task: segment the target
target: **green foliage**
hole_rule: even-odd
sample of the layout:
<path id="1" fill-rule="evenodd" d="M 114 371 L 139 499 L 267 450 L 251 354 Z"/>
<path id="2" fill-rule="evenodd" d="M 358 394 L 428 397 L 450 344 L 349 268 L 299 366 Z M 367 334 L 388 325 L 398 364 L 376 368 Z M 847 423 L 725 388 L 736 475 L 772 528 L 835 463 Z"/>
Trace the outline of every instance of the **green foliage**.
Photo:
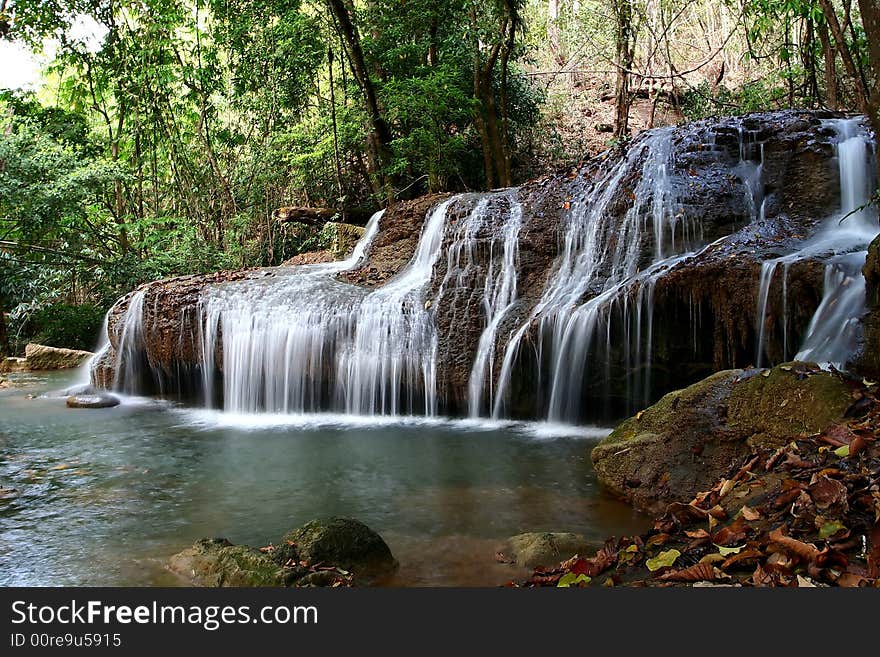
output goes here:
<path id="1" fill-rule="evenodd" d="M 41 309 L 30 318 L 31 341 L 50 346 L 86 350 L 93 350 L 105 314 L 104 310 L 92 304 L 73 305 L 62 303 L 48 306 Z"/>
<path id="2" fill-rule="evenodd" d="M 687 119 L 694 120 L 723 115 L 735 115 L 761 111 L 768 111 L 780 108 L 787 94 L 782 73 L 775 77 L 776 83 L 771 79 L 759 80 L 745 84 L 733 90 L 721 85 L 714 89 L 706 82 L 688 90 L 682 97 L 681 111 Z"/>

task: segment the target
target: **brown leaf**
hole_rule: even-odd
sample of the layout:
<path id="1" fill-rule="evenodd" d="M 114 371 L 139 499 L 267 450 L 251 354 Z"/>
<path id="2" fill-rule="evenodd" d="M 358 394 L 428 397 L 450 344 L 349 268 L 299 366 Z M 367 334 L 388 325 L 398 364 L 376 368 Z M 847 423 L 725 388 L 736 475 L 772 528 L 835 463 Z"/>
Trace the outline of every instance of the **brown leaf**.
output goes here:
<path id="1" fill-rule="evenodd" d="M 685 535 L 689 538 L 696 539 L 702 539 L 709 538 L 710 534 L 704 529 L 701 528 L 693 531 L 685 531 Z"/>
<path id="2" fill-rule="evenodd" d="M 851 429 L 846 425 L 835 425 L 824 432 L 817 440 L 838 447 L 850 444 L 855 437 Z"/>
<path id="3" fill-rule="evenodd" d="M 745 520 L 750 521 L 754 521 L 758 520 L 762 517 L 760 513 L 754 509 L 746 505 L 744 505 L 741 509 L 740 513 Z"/>
<path id="4" fill-rule="evenodd" d="M 645 543 L 645 547 L 660 546 L 666 543 L 670 539 L 670 535 L 666 533 L 658 533 L 648 539 Z"/>
<path id="5" fill-rule="evenodd" d="M 561 571 L 560 573 L 548 575 L 536 574 L 530 578 L 529 583 L 538 586 L 556 585 L 562 576 Z"/>
<path id="6" fill-rule="evenodd" d="M 708 512 L 692 504 L 676 503 L 670 504 L 667 508 L 667 514 L 681 524 L 689 524 L 694 520 L 703 520 L 708 516 Z"/>
<path id="7" fill-rule="evenodd" d="M 860 436 L 856 436 L 852 441 L 849 446 L 849 456 L 851 457 L 855 456 L 864 451 L 868 447 L 869 443 L 866 439 Z"/>
<path id="8" fill-rule="evenodd" d="M 726 547 L 740 544 L 745 540 L 748 529 L 743 518 L 739 518 L 729 525 L 720 529 L 713 535 L 712 539 L 715 544 Z"/>
<path id="9" fill-rule="evenodd" d="M 729 517 L 723 507 L 719 505 L 714 505 L 708 512 L 710 516 L 718 520 L 725 520 Z"/>
<path id="10" fill-rule="evenodd" d="M 736 554 L 732 555 L 726 559 L 724 561 L 721 565 L 722 570 L 726 570 L 730 567 L 740 562 L 752 560 L 761 558 L 764 555 L 759 551 L 755 549 L 745 549 Z"/>
<path id="11" fill-rule="evenodd" d="M 714 581 L 717 577 L 716 570 L 711 564 L 705 563 L 698 563 L 687 568 L 675 571 L 666 572 L 657 579 L 666 581 L 689 582 L 704 581 Z"/>
<path id="12" fill-rule="evenodd" d="M 794 554 L 808 562 L 812 562 L 816 561 L 821 553 L 815 545 L 808 544 L 783 534 L 780 527 L 768 533 L 768 538 L 774 543 L 778 545 L 791 554 Z"/>
<path id="13" fill-rule="evenodd" d="M 752 583 L 757 587 L 762 587 L 773 586 L 774 582 L 773 577 L 762 568 L 761 564 L 758 564 L 755 571 L 752 576 Z"/>
<path id="14" fill-rule="evenodd" d="M 874 586 L 874 580 L 858 574 L 848 572 L 842 574 L 835 582 L 838 586 L 848 588 L 867 586 Z"/>
<path id="15" fill-rule="evenodd" d="M 789 450 L 787 444 L 777 449 L 772 456 L 768 458 L 764 465 L 764 469 L 767 471 L 770 471 L 784 454 Z"/>
<path id="16" fill-rule="evenodd" d="M 840 482 L 823 475 L 814 475 L 808 488 L 809 495 L 816 507 L 823 510 L 831 507 L 840 505 L 847 508 L 847 500 L 848 492 L 846 486 Z"/>

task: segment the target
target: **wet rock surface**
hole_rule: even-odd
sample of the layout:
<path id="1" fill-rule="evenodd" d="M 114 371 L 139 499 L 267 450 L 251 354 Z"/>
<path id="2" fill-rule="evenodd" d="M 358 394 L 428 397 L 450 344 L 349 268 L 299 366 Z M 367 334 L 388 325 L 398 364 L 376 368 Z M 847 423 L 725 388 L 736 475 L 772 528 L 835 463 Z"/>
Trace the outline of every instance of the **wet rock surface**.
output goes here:
<path id="1" fill-rule="evenodd" d="M 868 311 L 863 320 L 865 335 L 864 346 L 856 364 L 858 372 L 875 380 L 880 379 L 880 236 L 871 243 L 863 271 L 866 281 L 866 299 Z"/>
<path id="2" fill-rule="evenodd" d="M 66 406 L 70 408 L 87 409 L 101 409 L 114 407 L 120 405 L 120 399 L 114 395 L 102 392 L 95 392 L 93 393 L 83 393 L 68 396 L 66 400 Z"/>
<path id="3" fill-rule="evenodd" d="M 841 377 L 823 371 L 813 364 L 794 362 L 768 370 L 731 370 L 719 372 L 685 389 L 669 393 L 653 406 L 625 421 L 593 449 L 591 455 L 598 479 L 607 489 L 639 509 L 654 513 L 662 511 L 671 502 L 686 502 L 698 492 L 711 487 L 732 463 L 758 447 L 777 448 L 795 436 L 816 433 L 841 420 L 853 401 L 851 385 Z"/>

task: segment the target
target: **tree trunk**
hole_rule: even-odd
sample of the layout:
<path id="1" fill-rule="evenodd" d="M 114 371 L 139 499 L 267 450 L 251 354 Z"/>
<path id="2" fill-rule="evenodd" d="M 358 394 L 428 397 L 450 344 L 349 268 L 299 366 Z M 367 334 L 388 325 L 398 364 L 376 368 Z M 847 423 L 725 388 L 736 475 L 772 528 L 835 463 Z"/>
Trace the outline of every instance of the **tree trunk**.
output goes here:
<path id="1" fill-rule="evenodd" d="M 362 91 L 367 112 L 370 118 L 372 130 L 375 137 L 373 142 L 377 164 L 383 169 L 390 162 L 389 145 L 392 140 L 391 132 L 380 109 L 375 87 L 370 77 L 357 29 L 353 23 L 351 14 L 343 0 L 327 0 L 341 31 L 349 61 L 357 82 Z M 393 200 L 393 191 L 386 186 L 392 182 L 387 180 L 382 170 L 377 172 L 384 181 L 389 200 Z"/>
<path id="2" fill-rule="evenodd" d="M 616 68 L 615 101 L 615 115 L 614 136 L 619 139 L 624 138 L 628 132 L 628 124 L 630 100 L 629 83 L 629 71 L 632 65 L 634 54 L 632 28 L 632 9 L 631 0 L 617 0 L 615 7 L 616 29 L 616 49 L 615 60 Z"/>
<path id="3" fill-rule="evenodd" d="M 11 352 L 9 346 L 5 315 L 5 310 L 1 301 L 0 304 L 0 357 L 5 357 L 9 356 Z"/>
<path id="4" fill-rule="evenodd" d="M 821 43 L 824 59 L 824 71 L 826 91 L 826 99 L 825 104 L 828 108 L 836 110 L 839 109 L 839 99 L 836 69 L 836 50 L 832 43 L 828 32 L 828 28 L 826 22 L 817 22 L 816 26 L 818 35 Z"/>
<path id="5" fill-rule="evenodd" d="M 880 135 L 880 0 L 859 0 L 859 7 L 868 48 L 870 85 L 868 91 L 868 100 L 869 118 L 876 135 Z"/>

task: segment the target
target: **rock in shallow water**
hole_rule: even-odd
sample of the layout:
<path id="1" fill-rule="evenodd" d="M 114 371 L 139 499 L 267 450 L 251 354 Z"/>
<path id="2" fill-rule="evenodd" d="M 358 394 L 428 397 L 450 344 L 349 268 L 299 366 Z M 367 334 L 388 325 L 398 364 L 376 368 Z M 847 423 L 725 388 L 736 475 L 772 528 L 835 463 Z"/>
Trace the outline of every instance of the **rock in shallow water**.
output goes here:
<path id="1" fill-rule="evenodd" d="M 113 395 L 106 393 L 96 393 L 94 394 L 84 394 L 74 395 L 67 397 L 66 404 L 68 408 L 86 408 L 97 409 L 114 407 L 120 404 L 119 398 Z"/>
<path id="2" fill-rule="evenodd" d="M 577 554 L 584 556 L 595 552 L 597 545 L 590 543 L 584 536 L 572 533 L 550 532 L 531 532 L 517 535 L 509 538 L 502 549 L 503 555 L 515 561 L 517 565 L 530 568 L 553 566 Z"/>
<path id="3" fill-rule="evenodd" d="M 224 538 L 202 539 L 189 548 L 171 557 L 168 568 L 199 586 L 216 587 L 315 586 L 332 586 L 371 583 L 394 572 L 399 566 L 384 540 L 367 526 L 354 519 L 334 517 L 328 519 L 312 521 L 286 535 L 277 546 L 269 546 L 259 549 L 243 545 L 234 545 Z"/>
<path id="4" fill-rule="evenodd" d="M 610 491 L 644 511 L 659 513 L 671 502 L 689 502 L 697 492 L 710 489 L 734 461 L 748 455 L 754 447 L 776 447 L 786 444 L 799 434 L 813 434 L 840 420 L 852 402 L 849 386 L 841 377 L 820 370 L 815 364 L 788 363 L 769 370 L 730 370 L 717 373 L 685 389 L 669 393 L 656 404 L 625 421 L 593 449 L 592 458 L 598 478 Z"/>

